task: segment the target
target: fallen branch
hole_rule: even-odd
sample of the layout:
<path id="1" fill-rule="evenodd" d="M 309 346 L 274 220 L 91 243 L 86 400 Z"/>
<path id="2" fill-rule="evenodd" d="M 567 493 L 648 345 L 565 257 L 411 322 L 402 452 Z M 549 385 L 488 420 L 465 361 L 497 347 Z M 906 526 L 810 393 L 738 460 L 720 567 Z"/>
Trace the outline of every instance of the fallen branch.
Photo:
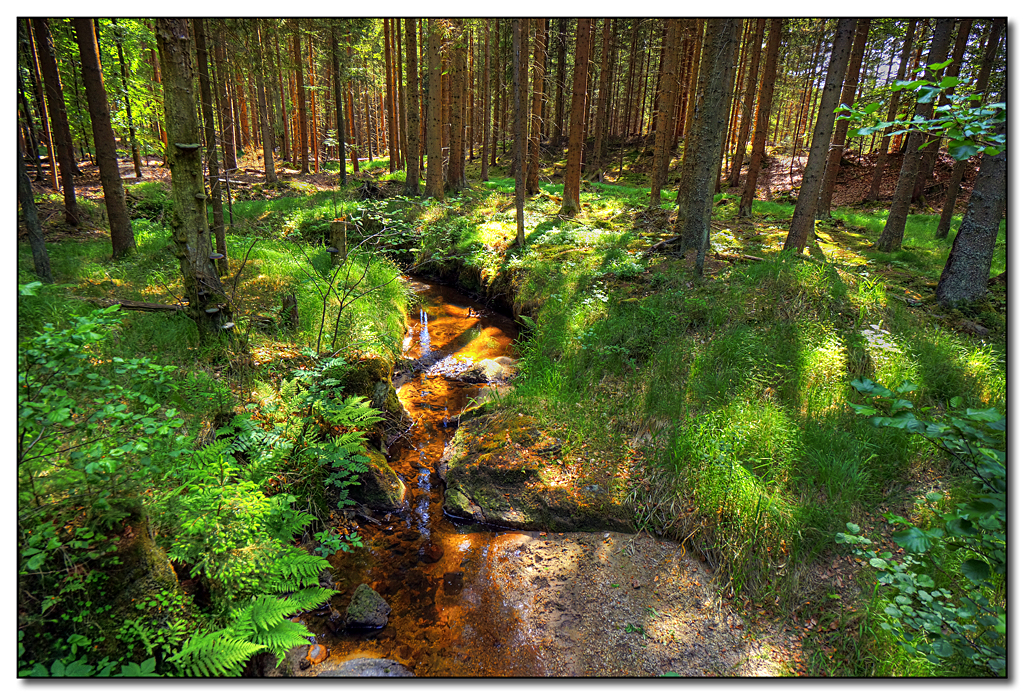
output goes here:
<path id="1" fill-rule="evenodd" d="M 134 311 L 182 311 L 185 307 L 179 305 L 175 305 L 128 300 L 116 300 L 92 297 L 87 297 L 75 296 L 74 299 L 105 307 L 116 305 L 120 305 L 122 309 Z"/>

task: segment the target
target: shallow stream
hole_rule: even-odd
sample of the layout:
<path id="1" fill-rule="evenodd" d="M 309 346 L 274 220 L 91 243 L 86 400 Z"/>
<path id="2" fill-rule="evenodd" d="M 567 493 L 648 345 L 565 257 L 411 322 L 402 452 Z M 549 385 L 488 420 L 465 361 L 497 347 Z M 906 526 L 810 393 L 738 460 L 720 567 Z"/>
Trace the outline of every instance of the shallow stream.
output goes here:
<path id="1" fill-rule="evenodd" d="M 393 658 L 421 676 L 527 676 L 544 674 L 542 664 L 515 611 L 506 605 L 488 567 L 498 559 L 492 547 L 504 530 L 453 521 L 442 512 L 443 483 L 436 473 L 436 464 L 455 431 L 458 415 L 472 399 L 482 397 L 490 387 L 461 383 L 445 375 L 456 372 L 456 364 L 507 355 L 518 330 L 512 321 L 450 288 L 419 281 L 410 281 L 422 304 L 410 314 L 403 356 L 416 361 L 417 369 L 395 382 L 399 398 L 415 422 L 412 428 L 387 451 L 388 461 L 406 485 L 406 507 L 390 514 L 375 513 L 379 525 L 364 520 L 360 529 L 365 548 L 332 556 L 335 579 L 345 593 L 331 602 L 342 611 L 359 583 L 371 585 L 392 607 L 388 625 L 379 631 L 331 633 L 323 617 L 308 621 L 319 643 L 328 647 L 330 655 L 321 670 L 354 657 Z"/>

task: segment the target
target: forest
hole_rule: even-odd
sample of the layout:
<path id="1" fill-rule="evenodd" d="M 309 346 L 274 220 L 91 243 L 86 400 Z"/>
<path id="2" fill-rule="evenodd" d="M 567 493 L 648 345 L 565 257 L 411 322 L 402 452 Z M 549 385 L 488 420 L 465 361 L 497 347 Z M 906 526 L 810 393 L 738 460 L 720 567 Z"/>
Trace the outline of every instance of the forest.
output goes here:
<path id="1" fill-rule="evenodd" d="M 53 18 L 17 17 L 17 622 L 19 678 L 93 677 L 540 676 L 1007 677 L 1007 18 Z"/>

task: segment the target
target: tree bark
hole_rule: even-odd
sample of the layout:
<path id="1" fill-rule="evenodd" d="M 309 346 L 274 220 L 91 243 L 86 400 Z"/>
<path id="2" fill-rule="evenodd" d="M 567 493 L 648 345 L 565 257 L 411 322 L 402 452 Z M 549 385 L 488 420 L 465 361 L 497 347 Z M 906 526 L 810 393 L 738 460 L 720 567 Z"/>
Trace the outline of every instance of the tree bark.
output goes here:
<path id="1" fill-rule="evenodd" d="M 921 158 L 920 146 L 924 141 L 926 136 L 919 132 L 910 132 L 907 137 L 906 152 L 887 220 L 883 231 L 876 244 L 878 251 L 889 252 L 897 250 L 901 247 L 907 218 L 912 200 L 912 195 Z M 950 18 L 938 18 L 933 36 L 927 64 L 931 65 L 943 61 L 948 51 L 954 19 Z M 932 103 L 917 104 L 914 117 L 928 118 L 932 112 Z"/>
<path id="2" fill-rule="evenodd" d="M 866 200 L 873 201 L 878 199 L 881 181 L 887 164 L 892 126 L 884 130 L 873 174 L 872 183 Z M 909 20 L 901 54 L 901 58 L 896 80 L 899 81 L 905 79 L 908 62 L 913 49 L 913 40 L 917 23 L 916 19 Z M 887 121 L 895 120 L 903 92 L 893 92 L 890 99 Z"/>
<path id="3" fill-rule="evenodd" d="M 48 255 L 34 199 L 33 191 L 21 153 L 19 151 L 17 167 L 17 190 L 18 200 L 21 204 L 23 217 L 27 231 L 32 252 L 34 271 L 41 281 L 48 283 L 54 283 Z"/>
<path id="4" fill-rule="evenodd" d="M 309 174 L 309 163 L 306 94 L 301 45 L 301 30 L 296 20 L 293 37 L 293 56 L 295 63 L 294 71 L 296 86 L 296 96 L 298 111 L 298 146 L 300 158 L 300 174 Z"/>
<path id="5" fill-rule="evenodd" d="M 426 141 L 427 159 L 426 194 L 438 200 L 444 200 L 444 179 L 442 169 L 441 124 L 441 95 L 440 20 L 431 17 L 428 21 L 427 53 L 428 63 L 428 75 L 427 122 Z"/>
<path id="6" fill-rule="evenodd" d="M 570 120 L 570 130 L 566 169 L 564 177 L 563 196 L 561 214 L 571 218 L 580 212 L 580 185 L 582 170 L 583 142 L 583 132 L 585 113 L 585 102 L 589 64 L 590 44 L 590 30 L 592 21 L 588 18 L 579 18 L 577 27 L 572 100 Z"/>
<path id="7" fill-rule="evenodd" d="M 30 68 L 30 81 L 34 99 L 42 126 L 43 138 L 47 151 L 47 159 L 50 169 L 50 175 L 51 185 L 54 190 L 59 190 L 58 167 L 54 141 L 51 134 L 50 120 L 43 91 L 40 82 L 38 63 L 29 19 L 25 19 L 23 24 L 19 22 L 19 27 L 23 27 L 24 33 L 23 37 L 24 43 L 25 56 Z"/>
<path id="8" fill-rule="evenodd" d="M 564 134 L 564 100 L 566 72 L 567 45 L 568 41 L 567 32 L 568 20 L 561 17 L 558 21 L 558 64 L 556 74 L 555 97 L 555 112 L 551 143 L 557 153 L 561 154 L 562 141 Z"/>
<path id="9" fill-rule="evenodd" d="M 971 105 L 976 106 L 986 98 L 989 78 L 999 43 L 1001 33 L 1007 24 L 1005 18 L 998 18 L 993 21 L 987 41 L 986 50 L 979 73 L 975 90 L 977 96 L 971 99 Z M 948 234 L 963 176 L 969 163 L 969 160 L 961 160 L 955 165 L 948 183 L 945 200 L 936 232 L 936 239 L 945 239 Z"/>
<path id="10" fill-rule="evenodd" d="M 719 169 L 721 147 L 731 97 L 730 90 L 733 81 L 735 66 L 733 59 L 740 37 L 742 20 L 714 18 L 707 21 L 707 34 L 701 61 L 698 100 L 694 120 L 686 149 L 678 198 L 677 230 L 680 236 L 680 252 L 696 249 L 694 270 L 697 275 L 702 275 L 705 255 L 710 245 L 710 227 L 714 185 Z"/>
<path id="11" fill-rule="evenodd" d="M 223 275 L 228 272 L 227 254 L 221 193 L 219 164 L 216 143 L 212 96 L 208 68 L 208 55 L 205 26 L 205 20 L 200 17 L 193 20 L 200 91 L 202 116 L 205 126 L 205 134 L 207 158 L 213 214 L 214 232 L 217 254 L 224 257 L 215 260 L 219 274 Z"/>
<path id="12" fill-rule="evenodd" d="M 110 119 L 110 111 L 99 61 L 99 51 L 92 21 L 88 18 L 74 18 L 73 22 L 82 65 L 82 72 L 96 149 L 96 154 L 109 224 L 114 259 L 123 258 L 135 248 L 135 240 L 127 209 L 123 185 L 118 164 L 116 142 Z"/>
<path id="13" fill-rule="evenodd" d="M 984 155 L 966 213 L 955 238 L 937 287 L 936 296 L 940 303 L 947 306 L 981 299 L 985 294 L 1000 223 L 1007 200 L 1007 180 L 1006 176 L 1007 156 L 1004 151 L 997 155 Z"/>
<path id="14" fill-rule="evenodd" d="M 758 97 L 757 120 L 752 145 L 751 159 L 738 212 L 738 217 L 751 217 L 752 205 L 756 191 L 756 185 L 764 155 L 769 125 L 769 121 L 778 69 L 777 67 L 783 20 L 773 17 L 769 33 L 765 63 Z"/>
<path id="15" fill-rule="evenodd" d="M 612 72 L 610 63 L 613 41 L 611 29 L 611 19 L 605 18 L 603 23 L 602 34 L 602 46 L 601 69 L 599 81 L 599 93 L 595 126 L 594 131 L 595 136 L 594 149 L 591 160 L 591 170 L 598 175 L 602 170 L 602 162 L 605 146 L 609 131 L 609 117 L 610 91 Z"/>
<path id="16" fill-rule="evenodd" d="M 53 41 L 48 22 L 46 18 L 34 18 L 32 22 L 51 124 L 51 133 L 55 145 L 60 173 L 60 180 L 64 196 L 65 223 L 74 227 L 79 225 L 80 212 L 77 204 L 73 177 L 77 173 L 70 130 L 67 119 L 66 108 L 53 48 Z"/>
<path id="17" fill-rule="evenodd" d="M 850 18 L 841 18 L 838 24 L 811 144 L 790 229 L 784 244 L 784 250 L 794 249 L 798 254 L 802 253 L 814 224 L 814 216 L 836 115 L 834 112 L 839 103 L 843 77 L 849 61 L 857 20 Z"/>
<path id="18" fill-rule="evenodd" d="M 482 139 L 481 146 L 481 181 L 489 181 L 489 176 L 488 168 L 489 164 L 489 139 L 488 134 L 491 112 L 490 62 L 491 58 L 490 43 L 489 18 L 484 18 L 484 64 L 481 88 L 483 99 L 483 112 L 481 126 Z"/>
<path id="19" fill-rule="evenodd" d="M 666 24 L 664 60 L 662 66 L 662 73 L 659 81 L 662 91 L 658 98 L 659 109 L 657 119 L 649 205 L 656 208 L 661 206 L 661 190 L 666 182 L 675 129 L 674 115 L 678 88 L 678 73 L 679 43 L 682 20 L 670 18 L 665 20 Z"/>
<path id="20" fill-rule="evenodd" d="M 466 36 L 460 19 L 454 19 L 453 23 L 454 31 L 454 47 L 451 70 L 451 128 L 447 184 L 448 190 L 457 191 L 465 187 L 465 106 L 467 69 L 466 68 Z"/>
<path id="21" fill-rule="evenodd" d="M 524 164 L 526 149 L 526 88 L 523 82 L 527 75 L 527 51 L 524 47 L 522 24 L 530 21 L 517 18 L 512 18 L 512 52 L 514 123 L 513 167 L 515 184 L 516 227 L 516 243 L 521 247 L 525 245 L 524 201 L 525 197 Z"/>
<path id="22" fill-rule="evenodd" d="M 386 109 L 388 126 L 389 172 L 394 172 L 399 168 L 398 153 L 397 110 L 395 106 L 395 89 L 393 79 L 393 55 L 390 25 L 391 20 L 384 18 L 384 33 L 385 81 Z"/>
<path id="23" fill-rule="evenodd" d="M 169 140 L 167 157 L 172 177 L 172 209 L 169 219 L 175 251 L 182 272 L 185 295 L 188 300 L 187 314 L 195 321 L 202 335 L 211 334 L 230 324 L 230 308 L 211 258 L 212 248 L 206 212 L 206 198 L 202 172 L 199 126 L 196 116 L 187 19 L 157 18 L 156 34 L 161 56 L 161 65 L 164 82 L 164 96 L 165 126 Z M 206 312 L 216 307 L 216 312 Z"/>
<path id="24" fill-rule="evenodd" d="M 333 82 L 338 148 L 339 170 L 339 187 L 343 187 L 346 183 L 347 177 L 346 146 L 346 121 L 345 106 L 342 95 L 342 84 L 340 66 L 340 56 L 338 50 L 337 29 L 332 23 L 331 30 L 331 54 L 333 77 Z"/>
<path id="25" fill-rule="evenodd" d="M 750 68 L 747 84 L 740 127 L 730 173 L 729 186 L 734 187 L 739 186 L 740 174 L 752 122 L 754 99 L 757 89 L 762 43 L 766 19 L 759 18 L 755 27 Z"/>
<path id="26" fill-rule="evenodd" d="M 406 160 L 407 164 L 406 172 L 405 195 L 412 197 L 420 195 L 419 181 L 420 175 L 420 162 L 419 153 L 420 149 L 419 80 L 417 73 L 417 55 L 416 28 L 414 20 L 407 18 L 405 24 L 406 58 L 408 147 Z"/>
<path id="27" fill-rule="evenodd" d="M 225 43 L 222 36 L 220 41 L 215 42 L 214 49 L 214 57 L 216 76 L 216 96 L 219 113 L 221 129 L 221 145 L 224 156 L 225 174 L 234 171 L 237 167 L 235 130 L 231 105 L 228 71 L 226 66 L 225 49 Z M 287 162 L 288 157 L 287 136 L 285 135 L 282 156 Z M 282 108 L 282 116 L 284 119 L 284 112 Z"/>
<path id="28" fill-rule="evenodd" d="M 817 207 L 816 216 L 819 219 L 831 218 L 831 205 L 842 157 L 845 151 L 849 120 L 840 120 L 836 125 L 828 155 L 825 172 Z M 851 107 L 855 100 L 865 48 L 871 21 L 868 17 L 859 20 L 845 80 L 840 97 L 840 103 Z"/>

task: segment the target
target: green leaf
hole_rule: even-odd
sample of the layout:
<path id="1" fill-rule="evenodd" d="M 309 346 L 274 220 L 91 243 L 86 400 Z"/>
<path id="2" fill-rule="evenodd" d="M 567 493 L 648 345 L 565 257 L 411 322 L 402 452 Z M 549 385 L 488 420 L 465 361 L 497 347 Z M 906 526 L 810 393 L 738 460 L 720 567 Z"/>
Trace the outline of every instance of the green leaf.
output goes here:
<path id="1" fill-rule="evenodd" d="M 847 522 L 846 526 L 850 533 L 855 534 L 859 534 L 862 528 L 851 522 Z"/>
<path id="2" fill-rule="evenodd" d="M 961 572 L 970 580 L 975 583 L 979 583 L 988 579 L 991 575 L 990 568 L 988 564 L 981 560 L 972 558 L 962 563 L 961 568 Z"/>
<path id="3" fill-rule="evenodd" d="M 927 535 L 917 527 L 912 528 L 893 534 L 893 541 L 908 551 L 915 553 L 922 553 L 928 551 L 933 544 L 933 539 Z"/>

